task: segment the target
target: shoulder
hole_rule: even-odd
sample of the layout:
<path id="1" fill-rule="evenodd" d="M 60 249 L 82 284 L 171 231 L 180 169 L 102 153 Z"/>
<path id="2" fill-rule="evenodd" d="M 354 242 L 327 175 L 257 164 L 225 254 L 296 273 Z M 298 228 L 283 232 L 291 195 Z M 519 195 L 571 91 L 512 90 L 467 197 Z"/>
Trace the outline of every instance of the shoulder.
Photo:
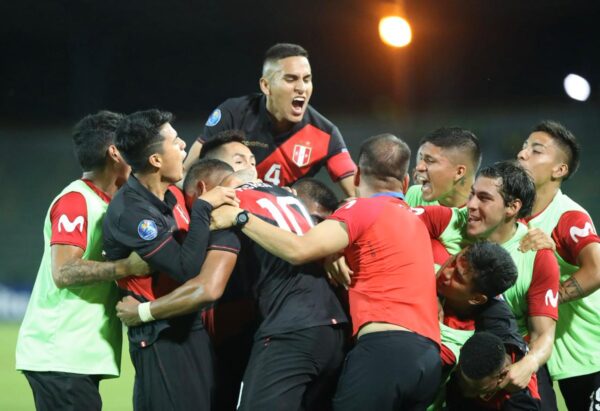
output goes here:
<path id="1" fill-rule="evenodd" d="M 312 125 L 322 130 L 330 133 L 337 128 L 332 122 L 320 113 L 309 104 L 308 108 L 306 113 L 307 123 Z"/>

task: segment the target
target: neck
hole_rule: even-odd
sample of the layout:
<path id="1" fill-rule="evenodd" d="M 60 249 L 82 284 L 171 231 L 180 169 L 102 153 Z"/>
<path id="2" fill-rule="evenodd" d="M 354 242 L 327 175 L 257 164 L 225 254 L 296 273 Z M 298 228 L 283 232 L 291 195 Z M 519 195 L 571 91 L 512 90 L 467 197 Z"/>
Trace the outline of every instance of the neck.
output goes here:
<path id="1" fill-rule="evenodd" d="M 446 299 L 444 303 L 444 308 L 451 310 L 453 314 L 462 319 L 468 319 L 473 317 L 475 311 L 474 306 L 466 302 L 460 301 L 451 301 Z"/>
<path id="2" fill-rule="evenodd" d="M 474 176 L 468 176 L 470 177 L 465 177 L 456 182 L 452 191 L 445 196 L 439 199 L 438 202 L 442 205 L 449 207 L 461 207 L 465 205 L 468 199 L 470 194 L 471 188 L 474 182 Z"/>
<path id="3" fill-rule="evenodd" d="M 82 178 L 89 180 L 97 187 L 102 191 L 112 198 L 123 182 L 119 182 L 117 176 L 106 169 L 87 171 L 83 173 Z"/>
<path id="4" fill-rule="evenodd" d="M 162 201 L 164 201 L 164 196 L 170 184 L 172 183 L 163 181 L 160 176 L 157 172 L 146 174 L 135 174 L 135 176 L 143 186 L 147 189 Z"/>
<path id="5" fill-rule="evenodd" d="M 560 183 L 552 181 L 537 187 L 536 185 L 536 196 L 534 204 L 532 211 L 532 215 L 536 215 L 545 209 L 550 203 L 554 198 L 558 191 L 560 187 Z"/>
<path id="6" fill-rule="evenodd" d="M 267 111 L 270 117 L 271 121 L 271 128 L 275 135 L 277 135 L 288 131 L 292 128 L 294 124 L 284 118 L 280 119 L 273 113 L 274 109 L 270 107 L 269 101 L 267 101 Z"/>
<path id="7" fill-rule="evenodd" d="M 511 239 L 515 235 L 517 228 L 517 224 L 516 219 L 512 218 L 509 221 L 504 223 L 499 226 L 491 233 L 487 239 L 492 242 L 499 244 L 502 244 Z"/>

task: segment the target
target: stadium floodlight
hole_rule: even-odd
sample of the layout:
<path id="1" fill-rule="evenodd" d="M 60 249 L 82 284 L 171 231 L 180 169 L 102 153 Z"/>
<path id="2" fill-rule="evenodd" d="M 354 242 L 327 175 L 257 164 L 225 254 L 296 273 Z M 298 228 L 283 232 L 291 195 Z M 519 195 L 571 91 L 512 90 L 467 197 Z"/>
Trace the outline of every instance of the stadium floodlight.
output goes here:
<path id="1" fill-rule="evenodd" d="M 566 92 L 569 97 L 575 100 L 580 101 L 586 101 L 590 94 L 591 90 L 589 82 L 584 78 L 578 75 L 574 74 L 570 74 L 565 77 L 563 84 Z"/>
<path id="2" fill-rule="evenodd" d="M 409 23 L 403 18 L 394 14 L 393 16 L 387 16 L 380 19 L 379 26 L 379 34 L 382 41 L 387 45 L 398 48 L 408 45 L 412 39 L 412 32 Z"/>

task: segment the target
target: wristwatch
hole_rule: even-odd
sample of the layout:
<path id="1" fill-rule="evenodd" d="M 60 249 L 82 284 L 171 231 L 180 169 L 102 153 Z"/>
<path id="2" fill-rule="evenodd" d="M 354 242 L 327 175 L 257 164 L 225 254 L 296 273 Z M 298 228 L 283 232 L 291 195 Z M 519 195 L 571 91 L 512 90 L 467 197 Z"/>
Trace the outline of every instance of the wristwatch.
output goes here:
<path id="1" fill-rule="evenodd" d="M 237 227 L 241 228 L 247 223 L 249 219 L 249 215 L 247 211 L 243 210 L 237 214 L 234 221 L 234 226 Z"/>

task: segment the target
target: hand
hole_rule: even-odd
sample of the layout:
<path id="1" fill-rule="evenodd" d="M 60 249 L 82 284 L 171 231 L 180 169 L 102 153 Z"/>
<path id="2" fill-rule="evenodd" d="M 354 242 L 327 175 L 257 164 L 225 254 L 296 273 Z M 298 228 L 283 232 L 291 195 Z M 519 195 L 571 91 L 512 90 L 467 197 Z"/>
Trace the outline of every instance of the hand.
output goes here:
<path id="1" fill-rule="evenodd" d="M 210 229 L 215 230 L 228 228 L 233 226 L 235 221 L 236 216 L 243 210 L 239 208 L 225 205 L 213 210 L 211 214 L 211 220 Z"/>
<path id="2" fill-rule="evenodd" d="M 224 204 L 228 204 L 234 206 L 239 206 L 239 201 L 236 196 L 235 191 L 233 188 L 217 186 L 201 195 L 199 198 L 211 204 L 213 208 L 217 208 Z"/>
<path id="3" fill-rule="evenodd" d="M 530 228 L 527 234 L 521 239 L 519 249 L 521 252 L 525 252 L 531 250 L 537 251 L 543 249 L 550 249 L 554 251 L 556 250 L 556 245 L 552 238 L 547 234 L 538 228 Z"/>
<path id="4" fill-rule="evenodd" d="M 530 381 L 532 374 L 537 371 L 537 364 L 535 360 L 527 355 L 517 362 L 509 365 L 505 370 L 506 374 L 499 385 L 499 389 L 505 389 L 510 392 L 514 392 L 526 388 Z"/>
<path id="5" fill-rule="evenodd" d="M 335 285 L 341 285 L 347 290 L 351 283 L 351 277 L 354 273 L 348 266 L 344 256 L 339 256 L 338 254 L 325 258 L 324 262 L 324 266 L 328 279 Z"/>
<path id="6" fill-rule="evenodd" d="M 138 313 L 138 306 L 140 302 L 134 298 L 130 296 L 125 296 L 116 306 L 117 316 L 125 325 L 130 327 L 135 326 L 142 324 L 141 320 Z"/>
<path id="7" fill-rule="evenodd" d="M 148 275 L 151 271 L 150 267 L 136 252 L 132 252 L 124 261 L 125 265 L 125 271 L 128 275 L 139 276 L 143 276 Z"/>

